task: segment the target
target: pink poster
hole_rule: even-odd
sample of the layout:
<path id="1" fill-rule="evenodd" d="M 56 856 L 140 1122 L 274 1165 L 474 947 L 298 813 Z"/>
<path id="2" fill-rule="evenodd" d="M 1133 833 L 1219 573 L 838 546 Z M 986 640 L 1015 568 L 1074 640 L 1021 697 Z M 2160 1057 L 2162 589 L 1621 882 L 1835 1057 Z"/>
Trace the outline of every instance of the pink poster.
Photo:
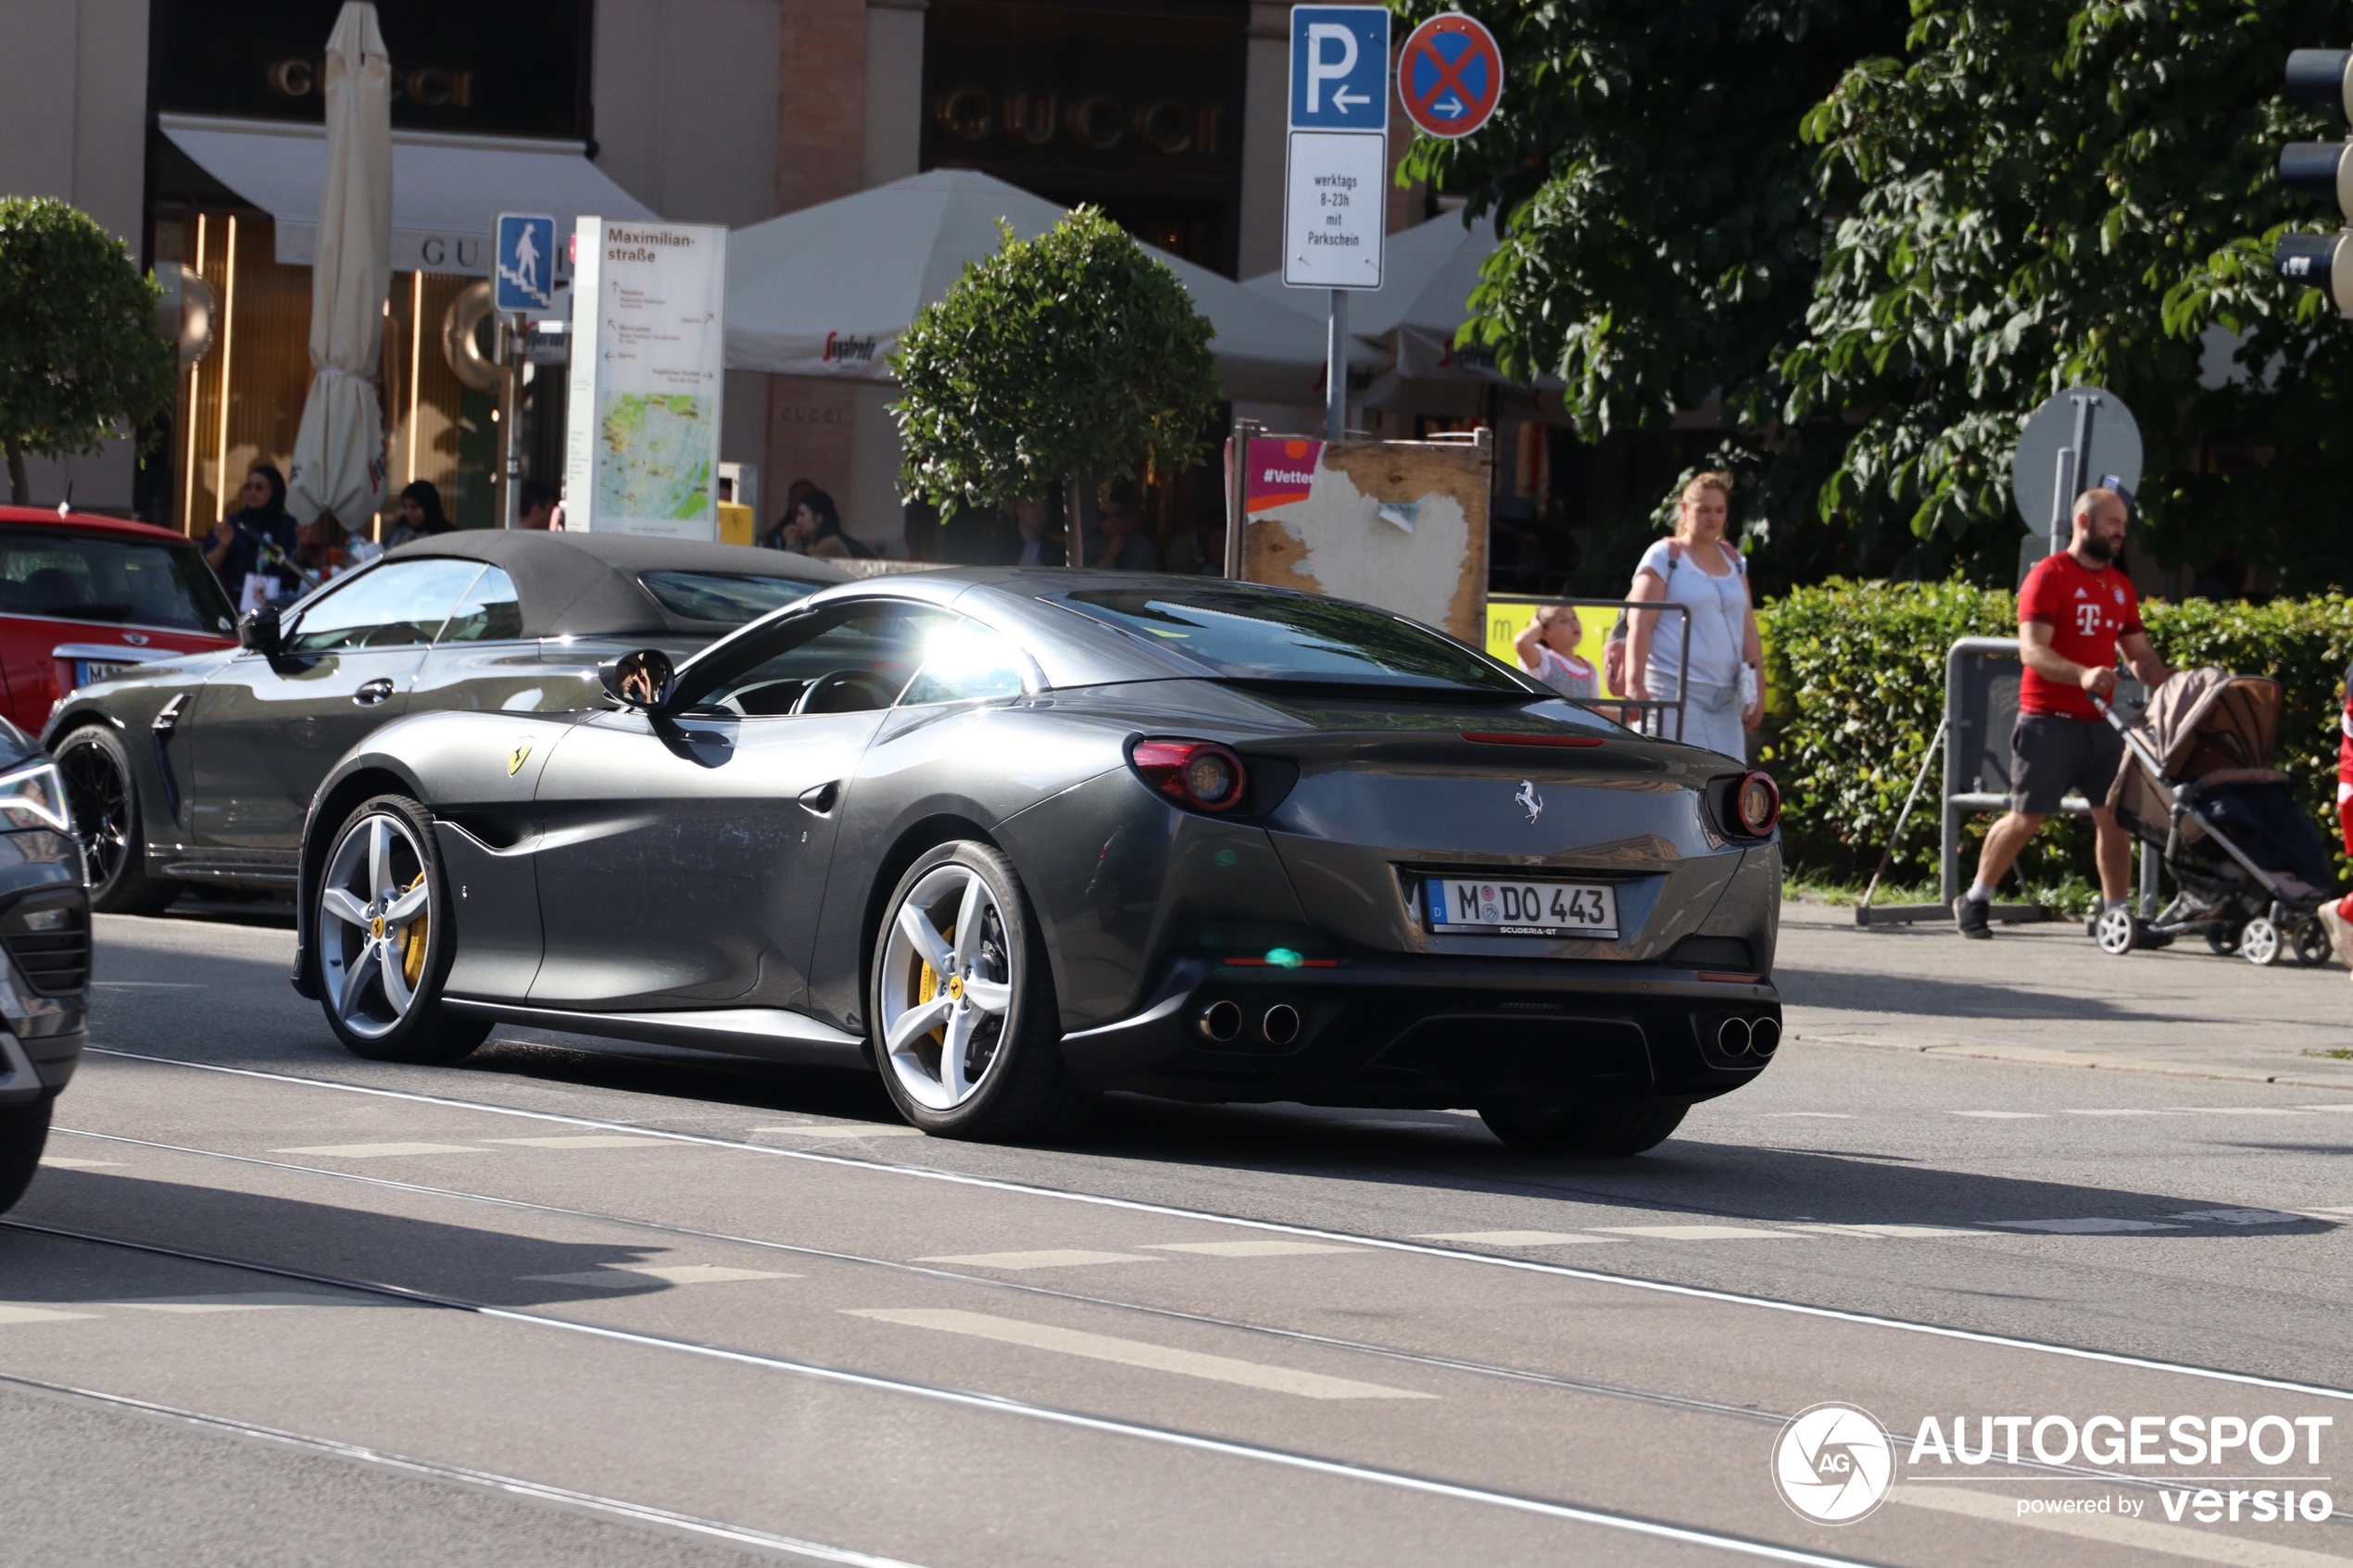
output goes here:
<path id="1" fill-rule="evenodd" d="M 1245 496 L 1245 513 L 1253 514 L 1308 499 L 1322 442 L 1307 438 L 1252 438 L 1249 444 L 1249 461 Z"/>

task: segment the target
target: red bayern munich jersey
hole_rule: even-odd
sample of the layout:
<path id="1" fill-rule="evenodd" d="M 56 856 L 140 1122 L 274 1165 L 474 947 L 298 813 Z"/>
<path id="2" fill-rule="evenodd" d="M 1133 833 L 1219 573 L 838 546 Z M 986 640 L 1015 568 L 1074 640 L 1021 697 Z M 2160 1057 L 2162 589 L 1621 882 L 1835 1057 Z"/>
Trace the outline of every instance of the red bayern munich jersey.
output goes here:
<path id="1" fill-rule="evenodd" d="M 2044 558 L 2029 573 L 2019 596 L 2020 623 L 2038 621 L 2053 626 L 2053 650 L 2075 663 L 2096 668 L 2112 667 L 2116 660 L 2118 641 L 2122 635 L 2143 631 L 2136 594 L 2125 574 L 2110 566 L 2095 572 L 2084 569 L 2069 552 Z M 2022 673 L 2019 706 L 2021 713 L 2095 720 L 2099 715 L 2078 685 L 2051 682 L 2028 666 Z"/>

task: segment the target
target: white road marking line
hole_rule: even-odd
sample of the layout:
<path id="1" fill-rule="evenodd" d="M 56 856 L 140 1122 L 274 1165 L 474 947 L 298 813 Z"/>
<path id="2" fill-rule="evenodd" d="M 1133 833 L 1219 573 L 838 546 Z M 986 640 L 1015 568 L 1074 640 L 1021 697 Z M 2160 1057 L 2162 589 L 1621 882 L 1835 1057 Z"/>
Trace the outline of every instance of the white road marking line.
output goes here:
<path id="1" fill-rule="evenodd" d="M 1799 1233 L 1788 1230 L 1771 1230 L 1717 1224 L 1677 1224 L 1671 1225 L 1593 1227 L 1597 1230 L 1614 1234 L 1679 1241 L 1795 1238 Z"/>
<path id="2" fill-rule="evenodd" d="M 883 1124 L 825 1124 L 822 1125 L 770 1126 L 751 1128 L 751 1134 L 782 1134 L 823 1139 L 851 1139 L 867 1137 L 925 1136 L 921 1129 L 903 1125 Z"/>
<path id="3" fill-rule="evenodd" d="M 2170 1217 L 2173 1219 L 2238 1226 L 2285 1224 L 2298 1223 L 2309 1217 L 2302 1214 L 2277 1210 L 2256 1209 L 2223 1209 L 2177 1213 Z"/>
<path id="4" fill-rule="evenodd" d="M 111 1300 L 93 1304 L 177 1313 L 200 1313 L 302 1307 L 372 1306 L 372 1302 L 314 1294 L 281 1292 L 246 1292 Z"/>
<path id="5" fill-rule="evenodd" d="M 2239 1116 L 2300 1116 L 2305 1113 L 2300 1110 L 2286 1108 L 2259 1107 L 2206 1107 L 2202 1108 L 2177 1108 L 2174 1113 L 2184 1114 L 2208 1114 Z"/>
<path id="6" fill-rule="evenodd" d="M 115 1167 L 122 1163 L 118 1161 L 87 1160 L 57 1156 L 44 1156 L 40 1160 L 40 1165 L 62 1169 L 88 1169 Z"/>
<path id="7" fill-rule="evenodd" d="M 99 1314 L 64 1311 L 9 1302 L 0 1302 L 0 1324 L 89 1319 Z"/>
<path id="8" fill-rule="evenodd" d="M 974 1266 L 1010 1271 L 1141 1261 L 1160 1262 L 1169 1260 L 1139 1254 L 1076 1249 L 1041 1249 L 971 1255 L 951 1255 L 919 1258 L 914 1261 Z"/>
<path id="9" fill-rule="evenodd" d="M 479 1147 L 418 1142 L 387 1142 L 275 1148 L 273 1153 L 360 1159 L 453 1153 L 473 1153 L 489 1151 Z"/>
<path id="10" fill-rule="evenodd" d="M 1855 1119 L 1852 1114 L 1812 1111 L 1791 1111 L 1787 1112 L 1760 1113 L 1757 1119 L 1832 1119 L 1844 1120 Z"/>
<path id="11" fill-rule="evenodd" d="M 2016 1499 L 1959 1487 L 1897 1486 L 1887 1495 L 1890 1502 L 2027 1527 L 2157 1553 L 2247 1568 L 2347 1568 L 2344 1558 L 2244 1537 L 2228 1536 L 2149 1520 L 2095 1514 L 2018 1514 Z"/>
<path id="12" fill-rule="evenodd" d="M 2346 1102 L 2305 1105 L 2295 1108 L 2302 1110 L 2312 1111 L 2353 1112 L 2353 1101 Z"/>
<path id="13" fill-rule="evenodd" d="M 1340 1231 L 814 1149 L 778 1148 L 724 1137 L 644 1128 L 650 1135 L 703 1147 L 755 1153 L 897 1178 L 1021 1195 L 1077 1206 L 1345 1243 L 1451 1262 L 1530 1273 L 1676 1298 L 1696 1300 L 2227 1384 L 2353 1403 L 2353 1390 L 2153 1358 L 1537 1260 L 1420 1245 L 1418 1240 Z M 1688 1540 L 1786 1562 L 1843 1562 L 1838 1560 L 1585 1510 L 1355 1466 L 1333 1466 L 1305 1456 L 1150 1430 L 1153 1439 L 1208 1451 L 1247 1451 L 1251 1457 L 1318 1473 L 1347 1474 L 1428 1495 L 1460 1497 L 1666 1538 Z M 95 1045 L 85 1047 L 85 1057 L 133 1060 L 332 1093 L 344 1093 L 548 1123 L 635 1132 L 609 1121 L 482 1101 L 180 1059 Z M 1062 1411 L 1036 1417 L 1099 1430 L 1129 1430 L 1131 1425 Z M 522 1314 L 504 1314 L 589 1335 L 635 1340 L 645 1336 Z M 789 1369 L 802 1375 L 860 1381 L 829 1370 L 792 1362 Z M 923 1390 L 920 1397 L 957 1401 L 947 1391 Z"/>
<path id="14" fill-rule="evenodd" d="M 560 1148 L 618 1148 L 676 1147 L 668 1140 L 640 1136 L 618 1135 L 573 1135 L 540 1137 L 484 1139 L 485 1143 L 496 1145 Z"/>
<path id="15" fill-rule="evenodd" d="M 2188 1113 L 2183 1111 L 2166 1110 L 2127 1108 L 2108 1108 L 2104 1109 L 2065 1109 L 2059 1113 L 2071 1116 L 2102 1117 L 2169 1116 Z"/>
<path id="16" fill-rule="evenodd" d="M 99 981 L 93 983 L 96 988 L 112 989 L 197 989 L 209 988 L 207 985 L 196 983 L 170 983 L 119 981 Z"/>
<path id="17" fill-rule="evenodd" d="M 1265 1239 L 1155 1244 L 1144 1244 L 1149 1249 L 1231 1258 L 1247 1258 L 1355 1252 L 1362 1249 L 1328 1244 Z"/>
<path id="18" fill-rule="evenodd" d="M 578 1273 L 522 1276 L 530 1281 L 585 1286 L 617 1290 L 635 1289 L 649 1279 L 678 1286 L 752 1280 L 800 1278 L 799 1274 L 711 1265 L 615 1265 L 603 1269 Z"/>
<path id="19" fill-rule="evenodd" d="M 1982 1230 L 1918 1223 L 1787 1223 L 1792 1229 L 1812 1234 L 1833 1236 L 1852 1236 L 1899 1239 L 1980 1236 L 1989 1234 Z"/>
<path id="20" fill-rule="evenodd" d="M 842 1309 L 847 1315 L 988 1339 L 1012 1345 L 1317 1399 L 1433 1399 L 1433 1395 L 1262 1363 L 1013 1319 L 956 1310 Z"/>
<path id="21" fill-rule="evenodd" d="M 1960 1116 L 1994 1120 L 2048 1119 L 2047 1114 L 2007 1110 L 1955 1110 L 1948 1113 Z"/>
<path id="22" fill-rule="evenodd" d="M 2187 1227 L 2169 1223 L 2093 1217 L 1988 1223 L 2001 1228 L 2069 1235 L 2087 1235 L 2179 1229 Z"/>
<path id="23" fill-rule="evenodd" d="M 1461 1233 L 1440 1233 L 1419 1236 L 1413 1239 L 1504 1247 L 1533 1247 L 1569 1244 L 1591 1244 L 1606 1243 L 1614 1238 L 1595 1235 L 1529 1230 L 1498 1230 Z"/>

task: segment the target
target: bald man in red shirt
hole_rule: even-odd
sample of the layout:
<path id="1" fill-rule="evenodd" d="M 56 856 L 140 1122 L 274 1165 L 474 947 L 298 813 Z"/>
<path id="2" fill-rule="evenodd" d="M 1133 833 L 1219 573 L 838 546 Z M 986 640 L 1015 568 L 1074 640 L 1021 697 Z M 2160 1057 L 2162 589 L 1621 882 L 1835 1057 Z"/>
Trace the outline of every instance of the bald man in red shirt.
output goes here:
<path id="1" fill-rule="evenodd" d="M 2122 739 L 2093 705 L 2113 693 L 2120 649 L 2137 678 L 2153 690 L 2171 674 L 2147 642 L 2138 612 L 2137 596 L 2117 562 L 2127 528 L 2127 505 L 2114 490 L 2095 487 L 2077 497 L 2070 548 L 2040 561 L 2029 573 L 2019 597 L 2021 678 L 2019 718 L 2012 733 L 2012 809 L 1988 832 L 1973 885 L 1956 901 L 1957 927 L 1965 937 L 1987 938 L 1993 890 L 2070 787 L 2091 801 L 2104 909 L 2126 901 L 2131 869 L 2129 838 L 2106 805 L 2108 791 L 2124 755 Z"/>

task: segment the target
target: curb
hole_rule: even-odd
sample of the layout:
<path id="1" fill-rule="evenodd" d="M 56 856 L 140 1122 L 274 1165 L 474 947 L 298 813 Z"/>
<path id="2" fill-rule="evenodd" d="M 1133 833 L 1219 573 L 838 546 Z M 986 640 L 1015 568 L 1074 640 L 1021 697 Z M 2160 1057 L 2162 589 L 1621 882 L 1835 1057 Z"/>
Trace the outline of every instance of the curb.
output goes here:
<path id="1" fill-rule="evenodd" d="M 2272 1085 L 2353 1093 L 2353 1077 L 2315 1078 L 2284 1074 L 2268 1074 L 2218 1066 L 2171 1066 L 2127 1059 L 2094 1058 L 2029 1047 L 1998 1047 L 1947 1044 L 1918 1045 L 1849 1035 L 1793 1033 L 1787 1037 L 1803 1043 L 1945 1057 L 1960 1057 L 2024 1064 Z"/>

